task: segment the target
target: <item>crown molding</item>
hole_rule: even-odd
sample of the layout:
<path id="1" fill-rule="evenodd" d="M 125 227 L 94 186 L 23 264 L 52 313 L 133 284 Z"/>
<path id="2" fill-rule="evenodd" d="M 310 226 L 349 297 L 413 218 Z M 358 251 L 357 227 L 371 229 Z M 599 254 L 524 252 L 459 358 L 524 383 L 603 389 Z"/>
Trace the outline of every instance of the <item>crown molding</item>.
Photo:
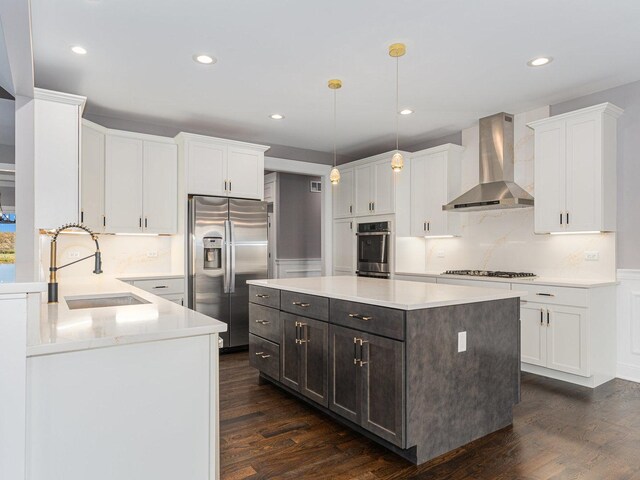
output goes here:
<path id="1" fill-rule="evenodd" d="M 34 88 L 34 99 L 41 100 L 52 101 L 54 102 L 77 106 L 80 108 L 80 114 L 82 115 L 86 103 L 87 97 L 44 89 L 38 88 Z"/>

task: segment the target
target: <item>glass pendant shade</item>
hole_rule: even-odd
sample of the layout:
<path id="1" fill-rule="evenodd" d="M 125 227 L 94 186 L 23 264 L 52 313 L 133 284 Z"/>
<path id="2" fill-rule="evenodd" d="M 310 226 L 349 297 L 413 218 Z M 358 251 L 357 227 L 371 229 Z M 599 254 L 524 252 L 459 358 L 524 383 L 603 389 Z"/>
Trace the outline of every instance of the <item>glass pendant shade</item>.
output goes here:
<path id="1" fill-rule="evenodd" d="M 341 175 L 337 167 L 335 167 L 331 170 L 330 175 L 330 180 L 331 184 L 336 185 L 339 183 Z"/>
<path id="2" fill-rule="evenodd" d="M 398 172 L 401 171 L 404 165 L 404 160 L 403 156 L 400 152 L 396 152 L 392 157 L 391 162 L 391 167 L 394 172 Z"/>

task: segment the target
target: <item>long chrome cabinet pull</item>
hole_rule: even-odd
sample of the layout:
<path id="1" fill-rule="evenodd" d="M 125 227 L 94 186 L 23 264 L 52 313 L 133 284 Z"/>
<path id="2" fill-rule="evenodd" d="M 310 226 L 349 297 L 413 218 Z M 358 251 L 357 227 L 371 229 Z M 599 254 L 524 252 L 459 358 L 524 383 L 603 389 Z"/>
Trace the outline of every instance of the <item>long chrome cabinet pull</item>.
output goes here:
<path id="1" fill-rule="evenodd" d="M 354 366 L 358 364 L 357 352 L 358 338 L 356 337 L 353 338 L 354 350 L 353 358 L 354 362 Z"/>
<path id="2" fill-rule="evenodd" d="M 358 362 L 358 367 L 362 367 L 370 362 L 367 361 L 363 361 L 363 353 L 364 355 L 363 348 L 364 344 L 369 342 L 360 338 L 358 341 L 360 348 L 360 358 Z"/>
<path id="3" fill-rule="evenodd" d="M 295 343 L 298 344 L 300 344 L 300 336 L 299 334 L 300 322 L 296 321 L 295 323 L 296 333 Z"/>
<path id="4" fill-rule="evenodd" d="M 360 319 L 361 320 L 368 321 L 372 319 L 372 317 L 370 316 L 365 316 L 355 313 L 349 313 L 348 316 L 352 318 Z"/>
<path id="5" fill-rule="evenodd" d="M 258 324 L 266 325 L 270 324 L 270 321 L 266 320 L 255 320 L 255 323 L 260 323 Z"/>
<path id="6" fill-rule="evenodd" d="M 300 337 L 299 344 L 301 345 L 305 343 L 308 343 L 308 337 L 307 339 L 308 334 L 307 329 L 307 324 L 305 323 L 299 322 L 300 332 Z"/>
<path id="7" fill-rule="evenodd" d="M 293 305 L 305 308 L 309 307 L 310 305 L 309 303 L 297 302 L 296 301 L 292 302 Z"/>
<path id="8" fill-rule="evenodd" d="M 265 299 L 270 298 L 270 295 L 266 294 L 256 294 L 255 297 Z"/>

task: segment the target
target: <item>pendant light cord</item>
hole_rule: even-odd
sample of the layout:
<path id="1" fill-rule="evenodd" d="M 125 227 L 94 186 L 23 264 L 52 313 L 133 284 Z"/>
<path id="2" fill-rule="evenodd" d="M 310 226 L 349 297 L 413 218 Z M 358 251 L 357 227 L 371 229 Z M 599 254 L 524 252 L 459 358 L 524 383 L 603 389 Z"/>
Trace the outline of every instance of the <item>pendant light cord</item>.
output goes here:
<path id="1" fill-rule="evenodd" d="M 395 117 L 396 115 L 396 150 L 399 150 L 399 111 L 398 113 L 399 107 L 399 57 L 396 57 L 396 112 Z"/>
<path id="2" fill-rule="evenodd" d="M 334 109 L 333 107 L 334 113 L 334 130 L 333 135 L 334 145 L 334 168 L 338 167 L 337 166 L 337 148 L 336 146 L 337 142 L 336 138 L 337 134 L 337 111 L 337 94 L 336 89 L 333 90 L 334 96 Z"/>

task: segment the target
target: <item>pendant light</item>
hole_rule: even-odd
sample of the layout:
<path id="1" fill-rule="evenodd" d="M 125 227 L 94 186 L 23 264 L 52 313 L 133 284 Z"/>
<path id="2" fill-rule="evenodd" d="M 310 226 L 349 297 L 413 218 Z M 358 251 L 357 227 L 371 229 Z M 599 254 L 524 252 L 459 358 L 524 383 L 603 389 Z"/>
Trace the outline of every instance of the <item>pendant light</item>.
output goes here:
<path id="1" fill-rule="evenodd" d="M 400 172 L 404 165 L 404 159 L 399 150 L 399 71 L 399 57 L 404 56 L 406 52 L 406 46 L 402 43 L 396 43 L 389 46 L 389 55 L 396 58 L 396 108 L 395 112 L 396 118 L 396 151 L 392 157 L 391 162 L 391 167 L 394 172 Z"/>
<path id="2" fill-rule="evenodd" d="M 333 134 L 334 144 L 334 156 L 333 167 L 330 173 L 330 181 L 332 185 L 337 185 L 340 180 L 340 173 L 337 167 L 336 141 L 337 133 L 337 126 L 336 103 L 336 96 L 337 90 L 342 87 L 342 81 L 338 79 L 332 79 L 328 81 L 328 87 L 333 90 L 334 98 L 333 108 L 334 118 L 334 130 Z"/>

